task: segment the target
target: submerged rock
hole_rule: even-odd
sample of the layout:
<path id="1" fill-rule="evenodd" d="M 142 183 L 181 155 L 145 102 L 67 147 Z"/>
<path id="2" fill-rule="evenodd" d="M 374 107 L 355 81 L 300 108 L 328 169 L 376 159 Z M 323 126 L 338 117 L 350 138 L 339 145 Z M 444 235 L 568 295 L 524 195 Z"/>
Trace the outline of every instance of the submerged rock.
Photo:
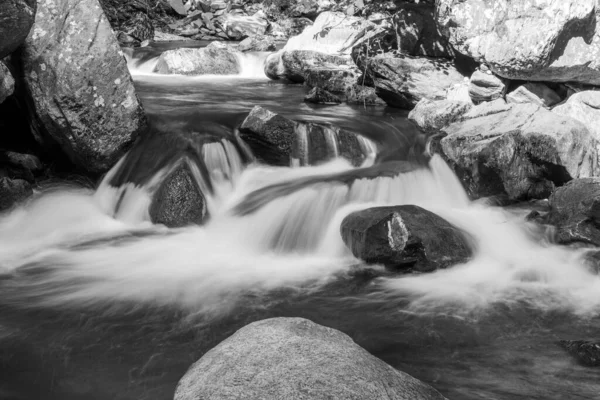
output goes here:
<path id="1" fill-rule="evenodd" d="M 430 271 L 440 268 L 445 268 L 468 260 L 471 255 L 471 250 L 462 231 L 437 215 L 416 205 L 403 205 L 388 207 L 376 207 L 352 213 L 343 220 L 341 227 L 341 234 L 345 244 L 352 252 L 354 256 L 369 263 L 377 263 L 392 267 L 405 268 L 411 268 L 421 271 Z"/>
<path id="2" fill-rule="evenodd" d="M 444 400 L 443 396 L 433 388 L 412 377 L 389 366 L 360 347 L 348 336 L 336 330 L 322 326 L 301 318 L 273 318 L 252 323 L 244 327 L 208 352 L 188 370 L 177 386 L 174 400 L 208 399 L 215 400 L 238 399 L 242 398 L 250 400 L 303 399 L 408 400 Z"/>
<path id="3" fill-rule="evenodd" d="M 443 128 L 458 120 L 464 114 L 472 108 L 474 104 L 461 101 L 451 100 L 436 100 L 422 99 L 408 115 L 409 120 L 413 122 L 424 132 L 430 134 L 436 134 Z"/>
<path id="4" fill-rule="evenodd" d="M 163 74 L 204 75 L 235 75 L 240 73 L 240 67 L 238 59 L 236 55 L 238 51 L 223 43 L 217 42 L 213 42 L 204 48 L 182 48 L 174 50 L 170 50 L 162 53 L 155 68 L 155 72 Z"/>
<path id="5" fill-rule="evenodd" d="M 447 60 L 422 57 L 417 58 L 406 56 L 392 57 L 388 55 L 372 57 L 366 61 L 367 65 L 365 71 L 374 83 L 377 93 L 389 106 L 407 109 L 412 109 L 421 99 L 442 100 L 446 98 L 447 90 L 454 85 L 463 81 L 463 76 L 457 71 L 452 62 Z"/>
<path id="6" fill-rule="evenodd" d="M 14 93 L 15 86 L 15 82 L 10 71 L 4 63 L 0 61 L 0 104 L 2 103 L 10 96 Z"/>
<path id="7" fill-rule="evenodd" d="M 8 209 L 32 195 L 33 191 L 31 185 L 27 181 L 19 179 L 10 179 L 3 176 L 0 180 L 0 212 Z"/>
<path id="8" fill-rule="evenodd" d="M 504 97 L 506 90 L 506 84 L 502 79 L 490 73 L 486 73 L 480 70 L 478 70 L 471 76 L 469 90 L 469 94 L 473 102 L 476 104 L 486 101 L 492 101 Z"/>
<path id="9" fill-rule="evenodd" d="M 506 100 L 508 103 L 519 104 L 531 103 L 548 108 L 560 102 L 561 98 L 557 93 L 546 85 L 541 83 L 535 83 L 531 82 L 520 86 L 515 90 L 506 96 Z"/>
<path id="10" fill-rule="evenodd" d="M 561 186 L 573 178 L 593 176 L 598 173 L 598 141 L 583 124 L 572 118 L 557 115 L 543 108 L 533 104 L 507 104 L 502 100 L 496 100 L 473 108 L 454 123 L 442 130 L 447 136 L 441 140 L 441 153 L 462 181 L 471 197 L 476 198 L 497 195 L 508 195 L 510 200 L 540 199 L 550 195 L 555 186 Z"/>
<path id="11" fill-rule="evenodd" d="M 593 367 L 600 367 L 600 342 L 594 342 L 579 340 L 561 340 L 558 344 L 562 347 L 574 358 L 582 365 Z"/>
<path id="12" fill-rule="evenodd" d="M 576 179 L 557 189 L 549 198 L 550 211 L 547 217 L 547 222 L 556 226 L 556 241 L 565 244 L 577 242 L 600 246 L 600 178 Z"/>
<path id="13" fill-rule="evenodd" d="M 35 19 L 37 4 L 37 0 L 3 0 L 0 3 L 0 60 L 4 58 L 10 54 L 23 44 L 30 31 Z"/>
<path id="14" fill-rule="evenodd" d="M 600 36 L 596 30 L 597 18 L 600 12 L 595 1 L 587 0 L 560 0 L 522 1 L 501 0 L 495 1 L 465 0 L 440 0 L 437 4 L 438 23 L 456 51 L 489 65 L 493 72 L 505 78 L 521 80 L 564 82 L 572 81 L 600 85 Z"/>
<path id="15" fill-rule="evenodd" d="M 193 177 L 189 168 L 184 164 L 180 164 L 174 171 L 170 173 L 162 183 L 153 197 L 152 203 L 150 207 L 150 214 L 152 223 L 163 224 L 169 227 L 180 227 L 192 224 L 201 224 L 207 219 L 208 215 L 206 201 L 200 188 Z"/>
<path id="16" fill-rule="evenodd" d="M 146 129 L 146 118 L 115 36 L 97 0 L 54 0 L 53 2 L 40 1 L 34 26 L 23 48 L 22 57 L 25 86 L 28 90 L 34 116 L 33 126 L 38 140 L 48 148 L 53 148 L 57 145 L 77 166 L 94 173 L 100 173 L 108 170 L 124 154 L 138 134 Z"/>

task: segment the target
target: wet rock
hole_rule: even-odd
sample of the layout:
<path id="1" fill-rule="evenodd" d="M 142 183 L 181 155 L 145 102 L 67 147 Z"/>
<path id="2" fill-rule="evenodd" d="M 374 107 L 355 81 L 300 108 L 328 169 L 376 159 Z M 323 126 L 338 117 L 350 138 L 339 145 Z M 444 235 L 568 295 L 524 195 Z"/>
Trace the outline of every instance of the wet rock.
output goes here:
<path id="1" fill-rule="evenodd" d="M 600 342 L 594 342 L 579 340 L 561 340 L 558 344 L 562 347 L 578 362 L 583 365 L 592 367 L 596 367 L 600 366 Z"/>
<path id="2" fill-rule="evenodd" d="M 122 33 L 125 33 L 128 37 L 133 39 L 133 42 L 123 42 L 119 36 L 119 41 L 121 45 L 129 45 L 140 46 L 142 42 L 149 40 L 154 40 L 155 32 L 152 22 L 146 13 L 139 12 L 122 26 Z"/>
<path id="3" fill-rule="evenodd" d="M 252 36 L 265 34 L 267 30 L 268 24 L 267 20 L 256 16 L 245 16 L 241 15 L 227 14 L 222 22 L 223 28 L 228 37 L 234 40 L 240 40 Z"/>
<path id="4" fill-rule="evenodd" d="M 166 51 L 161 55 L 155 68 L 155 72 L 166 74 L 199 75 L 233 75 L 241 73 L 238 59 L 236 55 L 237 51 L 225 44 L 220 42 L 213 42 L 204 48 L 183 48 Z"/>
<path id="5" fill-rule="evenodd" d="M 205 198 L 188 167 L 184 163 L 169 174 L 155 193 L 150 208 L 150 215 L 153 223 L 166 225 L 168 227 L 180 227 L 192 224 L 202 224 L 208 217 Z"/>
<path id="6" fill-rule="evenodd" d="M 343 55 L 350 55 L 352 47 L 356 42 L 364 33 L 365 29 L 374 25 L 370 22 L 362 18 L 356 17 L 350 17 L 340 12 L 324 12 L 318 16 L 313 25 L 306 27 L 300 35 L 290 38 L 283 50 L 285 51 L 304 50 L 315 51 L 328 54 Z"/>
<path id="7" fill-rule="evenodd" d="M 442 129 L 446 136 L 440 142 L 442 154 L 463 182 L 469 194 L 475 198 L 507 194 L 510 200 L 521 200 L 546 198 L 556 186 L 562 185 L 574 178 L 593 176 L 598 173 L 598 141 L 583 124 L 572 118 L 560 116 L 533 104 L 507 104 L 502 100 L 496 100 L 473 108 L 462 116 L 460 120 Z"/>
<path id="8" fill-rule="evenodd" d="M 556 226 L 556 241 L 565 244 L 578 242 L 600 246 L 600 178 L 585 178 L 574 180 L 555 190 L 549 198 L 550 210 L 548 217 L 548 223 Z"/>
<path id="9" fill-rule="evenodd" d="M 540 81 L 567 82 L 571 81 L 600 85 L 600 64 L 597 59 L 600 52 L 600 37 L 596 31 L 598 10 L 595 1 L 585 0 L 548 0 L 529 2 L 503 0 L 492 2 L 484 2 L 477 0 L 442 0 L 437 3 L 438 23 L 454 48 L 459 52 L 487 65 L 498 75 L 510 79 Z"/>
<path id="10" fill-rule="evenodd" d="M 10 96 L 14 93 L 15 86 L 15 82 L 10 71 L 4 63 L 0 61 L 0 104 L 2 103 Z"/>
<path id="11" fill-rule="evenodd" d="M 254 35 L 247 38 L 240 42 L 238 46 L 238 50 L 243 52 L 254 51 L 264 52 L 269 51 L 276 51 L 276 46 L 275 42 L 273 38 L 269 36 L 259 35 Z"/>
<path id="12" fill-rule="evenodd" d="M 32 187 L 27 181 L 19 179 L 10 179 L 6 177 L 2 177 L 0 180 L 0 211 L 6 210 L 18 203 L 24 200 L 33 194 Z"/>
<path id="13" fill-rule="evenodd" d="M 174 400 L 189 400 L 203 398 L 217 400 L 244 398 L 250 400 L 298 399 L 303 398 L 318 399 L 443 400 L 443 396 L 434 389 L 412 377 L 389 366 L 360 347 L 348 336 L 336 330 L 321 326 L 303 318 L 273 318 L 252 323 L 244 327 L 208 352 L 190 368 L 179 382 L 174 396 Z"/>
<path id="14" fill-rule="evenodd" d="M 105 172 L 117 162 L 140 132 L 146 129 L 146 118 L 115 36 L 97 0 L 56 0 L 52 2 L 40 0 L 35 23 L 23 47 L 22 58 L 25 85 L 32 100 L 33 125 L 38 140 L 49 149 L 58 145 L 73 163 L 86 170 L 95 173 Z"/>
<path id="15" fill-rule="evenodd" d="M 155 29 L 155 34 L 153 40 L 156 42 L 161 42 L 182 41 L 187 41 L 192 40 L 192 39 L 177 35 L 163 32 L 156 30 Z"/>
<path id="16" fill-rule="evenodd" d="M 359 73 L 358 69 L 347 66 L 338 66 L 334 67 L 319 67 L 308 70 L 305 75 L 305 83 L 308 87 L 317 88 L 339 95 L 345 94 L 348 89 L 357 83 Z"/>
<path id="17" fill-rule="evenodd" d="M 23 44 L 30 31 L 35 19 L 37 4 L 36 0 L 3 0 L 0 3 L 0 60 L 4 58 L 10 54 Z"/>
<path id="18" fill-rule="evenodd" d="M 471 251 L 463 232 L 434 213 L 414 205 L 404 205 L 388 207 L 376 207 L 352 213 L 343 220 L 341 227 L 341 234 L 345 244 L 352 252 L 354 256 L 369 263 L 383 264 L 390 267 L 405 268 L 411 268 L 421 271 L 430 271 L 440 268 L 445 268 L 468 260 L 471 255 Z"/>
<path id="19" fill-rule="evenodd" d="M 351 57 L 331 55 L 315 51 L 301 50 L 297 51 L 282 51 L 272 54 L 267 58 L 265 66 L 265 74 L 271 79 L 286 79 L 296 83 L 304 83 L 310 71 L 320 69 L 338 70 L 343 74 L 343 70 L 354 73 L 355 69 L 350 58 Z"/>
<path id="20" fill-rule="evenodd" d="M 310 90 L 310 92 L 305 96 L 304 101 L 316 104 L 335 105 L 339 104 L 343 101 L 338 96 L 324 89 L 317 87 L 315 87 Z"/>
<path id="21" fill-rule="evenodd" d="M 382 99 L 377 96 L 375 88 L 358 84 L 357 84 L 347 87 L 345 95 L 346 97 L 346 102 L 352 104 L 357 104 L 365 106 L 385 106 L 386 104 Z"/>
<path id="22" fill-rule="evenodd" d="M 474 106 L 470 103 L 461 101 L 443 100 L 434 100 L 422 99 L 408 115 L 409 120 L 413 122 L 424 132 L 430 134 L 436 134 L 443 128 L 458 120 Z"/>
<path id="23" fill-rule="evenodd" d="M 417 56 L 441 57 L 450 58 L 453 56 L 453 51 L 446 37 L 444 37 L 439 28 L 435 16 L 435 5 L 423 2 L 415 3 L 401 3 L 398 10 L 394 15 L 397 37 L 400 38 L 400 51 L 405 54 Z"/>
<path id="24" fill-rule="evenodd" d="M 471 76 L 469 88 L 469 94 L 473 102 L 476 104 L 483 102 L 492 101 L 504 97 L 506 90 L 506 85 L 503 79 L 499 78 L 492 73 L 488 73 L 478 70 Z"/>
<path id="25" fill-rule="evenodd" d="M 595 134 L 596 137 L 600 139 L 600 92 L 588 90 L 589 91 L 582 91 L 574 94 L 564 103 L 557 106 L 552 109 L 552 112 L 561 115 L 573 118 L 585 124 L 591 132 Z"/>
<path id="26" fill-rule="evenodd" d="M 452 62 L 442 59 L 427 58 L 423 57 L 418 58 L 406 56 L 393 57 L 388 55 L 382 55 L 367 60 L 367 67 L 364 72 L 368 74 L 374 83 L 378 96 L 384 100 L 389 106 L 407 109 L 412 109 L 421 99 L 442 100 L 446 98 L 447 90 L 455 84 L 462 82 L 464 77 L 457 71 Z"/>
<path id="27" fill-rule="evenodd" d="M 292 146 L 295 136 L 295 126 L 294 122 L 278 114 L 272 112 L 259 106 L 255 106 L 240 127 L 240 137 L 252 148 L 254 153 L 258 159 L 270 165 L 289 166 L 292 150 Z"/>
<path id="28" fill-rule="evenodd" d="M 518 104 L 531 103 L 548 108 L 558 103 L 563 99 L 553 90 L 546 85 L 541 83 L 535 83 L 531 82 L 520 86 L 506 96 L 506 101 L 509 103 Z"/>

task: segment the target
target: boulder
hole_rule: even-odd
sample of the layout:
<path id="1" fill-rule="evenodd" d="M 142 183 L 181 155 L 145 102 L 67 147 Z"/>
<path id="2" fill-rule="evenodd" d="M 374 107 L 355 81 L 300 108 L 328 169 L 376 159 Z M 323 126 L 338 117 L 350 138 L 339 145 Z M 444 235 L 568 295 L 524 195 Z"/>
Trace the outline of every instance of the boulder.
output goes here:
<path id="1" fill-rule="evenodd" d="M 188 166 L 184 163 L 176 167 L 165 179 L 160 185 L 153 197 L 150 207 L 150 214 L 152 222 L 158 224 L 163 224 L 172 228 L 195 224 L 199 225 L 206 221 L 208 215 L 206 201 L 200 188 L 193 176 Z"/>
<path id="2" fill-rule="evenodd" d="M 467 102 L 451 100 L 434 100 L 422 99 L 409 114 L 408 118 L 420 128 L 424 132 L 430 134 L 435 134 L 439 133 L 441 129 L 460 119 L 460 117 L 471 109 L 473 105 Z"/>
<path id="3" fill-rule="evenodd" d="M 134 140 L 146 127 L 146 116 L 138 98 L 124 58 L 111 28 L 97 0 L 39 0 L 36 21 L 23 47 L 22 56 L 24 82 L 31 100 L 34 130 L 39 141 L 46 146 L 53 147 L 57 145 L 77 166 L 94 173 L 105 172 L 117 162 Z"/>
<path id="4" fill-rule="evenodd" d="M 4 58 L 10 54 L 23 44 L 30 31 L 35 19 L 37 4 L 36 0 L 3 0 L 0 4 L 0 60 Z"/>
<path id="5" fill-rule="evenodd" d="M 469 88 L 469 95 L 474 103 L 477 104 L 486 101 L 492 101 L 504 97 L 506 90 L 506 85 L 503 79 L 499 78 L 490 72 L 488 73 L 478 70 L 471 76 Z"/>
<path id="6" fill-rule="evenodd" d="M 247 38 L 240 42 L 238 46 L 238 50 L 244 52 L 255 51 L 259 52 L 274 51 L 276 50 L 276 44 L 272 36 L 254 35 Z"/>
<path id="7" fill-rule="evenodd" d="M 558 103 L 563 99 L 553 90 L 546 85 L 541 83 L 530 82 L 520 86 L 506 96 L 506 102 L 514 104 L 520 104 L 531 103 L 548 108 Z"/>
<path id="8" fill-rule="evenodd" d="M 330 92 L 325 89 L 321 89 L 320 87 L 313 87 L 305 97 L 303 101 L 316 104 L 335 105 L 340 104 L 342 101 L 340 97 Z"/>
<path id="9" fill-rule="evenodd" d="M 422 99 L 441 100 L 446 98 L 447 90 L 454 85 L 463 81 L 463 76 L 457 71 L 452 62 L 443 59 L 403 56 L 394 57 L 387 55 L 380 55 L 367 60 L 366 72 L 374 83 L 377 93 L 389 106 L 407 109 L 412 109 Z"/>
<path id="10" fill-rule="evenodd" d="M 346 102 L 350 104 L 356 104 L 364 106 L 385 106 L 386 104 L 382 99 L 377 96 L 375 88 L 358 84 L 356 84 L 346 88 L 345 98 Z"/>
<path id="11" fill-rule="evenodd" d="M 4 102 L 4 100 L 10 96 L 14 93 L 15 86 L 15 82 L 9 69 L 4 63 L 0 61 L 0 104 Z"/>
<path id="12" fill-rule="evenodd" d="M 579 363 L 585 366 L 594 367 L 600 367 L 600 342 L 595 342 L 579 340 L 561 340 L 558 344 L 562 347 Z"/>
<path id="13" fill-rule="evenodd" d="M 418 2 L 416 3 L 401 3 L 398 9 L 394 15 L 397 37 L 400 39 L 399 44 L 399 50 L 405 54 L 417 56 L 441 57 L 450 58 L 453 56 L 453 51 L 447 39 L 441 32 L 437 24 L 435 16 L 435 5 L 424 2 Z"/>
<path id="14" fill-rule="evenodd" d="M 133 39 L 133 42 L 123 43 L 119 35 L 119 42 L 123 45 L 133 44 L 135 46 L 140 46 L 141 42 L 154 40 L 155 32 L 152 22 L 146 13 L 140 12 L 134 15 L 134 17 L 123 24 L 121 33 L 125 33 L 128 37 Z"/>
<path id="15" fill-rule="evenodd" d="M 35 155 L 18 153 L 10 151 L 0 151 L 0 169 L 4 171 L 9 178 L 14 179 L 23 179 L 31 183 L 35 182 L 35 177 L 40 175 L 43 171 L 43 166 L 40 160 Z"/>
<path id="16" fill-rule="evenodd" d="M 585 124 L 592 133 L 600 140 L 600 91 L 583 91 L 573 95 L 564 103 L 557 106 L 552 109 L 552 112 L 564 116 L 573 118 Z"/>
<path id="17" fill-rule="evenodd" d="M 350 66 L 343 65 L 341 66 L 318 67 L 308 70 L 305 74 L 305 84 L 311 88 L 318 88 L 338 95 L 343 94 L 352 86 L 357 84 L 359 73 L 357 69 Z"/>
<path id="18" fill-rule="evenodd" d="M 232 14 L 227 14 L 221 23 L 224 31 L 228 37 L 234 40 L 240 40 L 252 36 L 265 34 L 267 30 L 268 24 L 267 20 L 256 16 L 248 16 Z"/>
<path id="19" fill-rule="evenodd" d="M 357 345 L 350 337 L 339 331 L 319 325 L 303 318 L 273 318 L 252 323 L 244 327 L 208 352 L 188 370 L 177 386 L 174 400 L 208 399 L 215 400 L 243 399 L 252 400 L 301 399 L 408 400 L 444 400 L 443 396 L 434 389 L 407 374 L 396 370 Z"/>
<path id="20" fill-rule="evenodd" d="M 284 48 L 285 51 L 304 50 L 315 51 L 328 54 L 343 55 L 350 55 L 352 47 L 364 34 L 364 30 L 374 26 L 374 24 L 360 17 L 350 17 L 340 12 L 323 12 L 318 16 L 313 25 L 306 27 L 300 35 L 290 38 Z"/>
<path id="21" fill-rule="evenodd" d="M 549 199 L 550 211 L 547 217 L 547 222 L 556 226 L 556 233 L 555 240 L 560 243 L 567 244 L 577 242 L 600 246 L 600 178 L 585 178 L 573 180 L 555 191 Z"/>
<path id="22" fill-rule="evenodd" d="M 181 48 L 167 51 L 161 54 L 155 68 L 155 72 L 163 74 L 202 75 L 235 75 L 240 73 L 240 69 L 239 60 L 237 56 L 237 50 L 221 42 L 213 42 L 204 48 Z"/>
<path id="23" fill-rule="evenodd" d="M 455 50 L 480 62 L 484 62 L 498 75 L 509 79 L 539 81 L 567 82 L 572 81 L 600 85 L 600 36 L 596 31 L 597 17 L 600 13 L 595 0 L 560 0 L 518 1 L 504 0 L 492 1 L 470 0 L 440 0 L 437 4 L 438 23 Z"/>
<path id="24" fill-rule="evenodd" d="M 305 82 L 307 74 L 311 71 L 319 68 L 342 69 L 354 72 L 356 69 L 349 56 L 341 56 L 331 55 L 315 51 L 302 50 L 296 51 L 281 51 L 270 55 L 267 59 L 265 65 L 265 74 L 271 79 L 286 79 L 296 83 L 301 83 Z"/>
<path id="25" fill-rule="evenodd" d="M 15 204 L 24 200 L 33 194 L 32 186 L 27 181 L 19 179 L 10 179 L 6 177 L 2 177 L 0 180 L 0 212 L 8 209 L 15 205 Z"/>
<path id="26" fill-rule="evenodd" d="M 512 200 L 540 199 L 549 196 L 555 186 L 561 186 L 573 178 L 593 176 L 598 173 L 598 141 L 583 124 L 575 119 L 558 115 L 534 104 L 507 104 L 502 100 L 496 100 L 473 108 L 458 121 L 442 129 L 445 135 L 440 144 L 443 156 L 462 181 L 472 198 L 506 194 Z"/>
<path id="27" fill-rule="evenodd" d="M 259 106 L 255 106 L 243 122 L 239 128 L 240 136 L 252 149 L 256 157 L 261 161 L 271 165 L 286 166 L 290 165 L 292 150 L 292 146 L 295 136 L 295 125 L 293 121 L 272 112 Z"/>
<path id="28" fill-rule="evenodd" d="M 467 261 L 471 255 L 471 250 L 462 231 L 437 215 L 416 205 L 401 205 L 388 207 L 376 207 L 352 213 L 343 220 L 341 226 L 341 235 L 345 244 L 352 252 L 354 256 L 368 263 L 377 263 L 396 268 L 410 268 L 420 271 L 430 271 L 440 268 L 444 268 Z"/>

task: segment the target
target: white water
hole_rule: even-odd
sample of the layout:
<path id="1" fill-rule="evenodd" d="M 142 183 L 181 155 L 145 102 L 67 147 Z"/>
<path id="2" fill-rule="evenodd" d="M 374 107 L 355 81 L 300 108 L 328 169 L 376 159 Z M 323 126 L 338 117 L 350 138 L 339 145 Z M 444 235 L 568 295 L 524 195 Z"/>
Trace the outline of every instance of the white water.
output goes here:
<path id="1" fill-rule="evenodd" d="M 379 281 L 381 298 L 409 298 L 412 311 L 464 313 L 482 309 L 499 302 L 509 305 L 518 303 L 542 309 L 567 309 L 582 315 L 597 315 L 600 310 L 600 278 L 588 271 L 581 261 L 583 253 L 539 241 L 532 233 L 533 228 L 505 211 L 469 202 L 459 182 L 441 159 L 434 157 L 429 168 L 390 178 L 357 181 L 349 187 L 338 184 L 320 184 L 274 200 L 253 214 L 241 218 L 229 212 L 247 193 L 270 184 L 289 181 L 301 177 L 329 174 L 351 169 L 347 162 L 339 160 L 317 167 L 295 168 L 272 168 L 254 165 L 242 171 L 240 167 L 225 162 L 223 147 L 211 146 L 205 159 L 209 165 L 236 179 L 225 179 L 231 190 L 222 192 L 208 225 L 174 230 L 152 225 L 138 215 L 147 200 L 134 200 L 148 188 L 140 188 L 132 194 L 131 204 L 114 216 L 108 211 L 115 197 L 114 189 L 103 184 L 96 194 L 80 189 L 64 189 L 47 193 L 0 218 L 0 239 L 4 245 L 0 253 L 0 264 L 6 273 L 22 276 L 23 290 L 44 293 L 44 304 L 81 305 L 125 300 L 161 304 L 177 304 L 199 312 L 216 312 L 230 308 L 241 295 L 284 287 L 310 290 L 330 281 L 358 263 L 345 248 L 338 233 L 341 220 L 352 211 L 375 205 L 416 204 L 434 211 L 471 234 L 476 240 L 476 254 L 472 261 L 437 273 L 383 279 Z M 51 273 L 29 275 L 32 266 L 50 267 Z M 95 244 L 90 240 L 122 237 L 108 242 Z"/>

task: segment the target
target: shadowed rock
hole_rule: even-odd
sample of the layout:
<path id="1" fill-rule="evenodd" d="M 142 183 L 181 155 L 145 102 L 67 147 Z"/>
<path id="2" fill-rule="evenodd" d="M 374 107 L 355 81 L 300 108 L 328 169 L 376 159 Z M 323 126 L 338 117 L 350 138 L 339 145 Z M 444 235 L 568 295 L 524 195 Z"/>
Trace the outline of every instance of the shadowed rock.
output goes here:
<path id="1" fill-rule="evenodd" d="M 209 399 L 214 400 L 244 399 L 251 400 L 299 399 L 410 400 L 444 400 L 443 396 L 433 388 L 410 376 L 393 368 L 370 354 L 359 346 L 348 336 L 336 330 L 322 326 L 301 318 L 273 318 L 249 324 L 208 352 L 190 368 L 179 382 L 174 396 L 175 400 Z"/>
<path id="2" fill-rule="evenodd" d="M 26 39 L 34 22 L 36 13 L 37 4 L 36 0 L 3 0 L 0 3 L 0 60 L 4 58 L 17 49 Z"/>
<path id="3" fill-rule="evenodd" d="M 31 186 L 27 181 L 19 179 L 11 179 L 4 177 L 0 179 L 0 211 L 3 211 L 24 200 L 33 194 Z"/>
<path id="4" fill-rule="evenodd" d="M 573 341 L 571 340 L 561 340 L 558 344 L 562 347 L 575 359 L 582 365 L 593 367 L 600 367 L 600 342 L 592 342 L 580 340 Z"/>
<path id="5" fill-rule="evenodd" d="M 0 61 L 0 104 L 10 96 L 14 93 L 15 86 L 15 82 L 10 71 L 4 63 Z"/>

